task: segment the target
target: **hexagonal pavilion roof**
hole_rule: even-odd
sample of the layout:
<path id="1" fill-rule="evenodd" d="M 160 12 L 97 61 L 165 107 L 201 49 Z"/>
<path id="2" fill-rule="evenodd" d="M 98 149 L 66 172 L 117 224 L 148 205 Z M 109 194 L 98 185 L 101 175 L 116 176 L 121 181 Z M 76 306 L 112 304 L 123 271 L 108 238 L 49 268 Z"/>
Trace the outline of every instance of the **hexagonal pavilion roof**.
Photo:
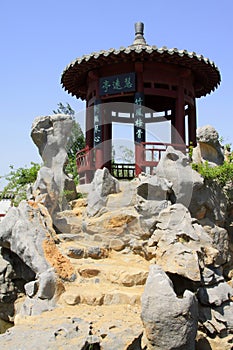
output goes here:
<path id="1" fill-rule="evenodd" d="M 64 89 L 74 96 L 75 96 L 84 100 L 86 98 L 87 86 L 86 84 L 88 72 L 95 69 L 108 65 L 124 62 L 144 61 L 159 62 L 177 65 L 191 70 L 197 83 L 195 89 L 195 97 L 199 97 L 207 95 L 216 89 L 220 83 L 221 79 L 220 73 L 214 62 L 194 52 L 189 52 L 186 50 L 179 50 L 176 48 L 169 49 L 165 46 L 160 48 L 153 46 L 147 44 L 143 36 L 143 24 L 139 22 L 135 24 L 136 34 L 133 44 L 127 47 L 121 47 L 117 49 L 112 48 L 108 50 L 103 50 L 86 55 L 76 59 L 69 64 L 62 73 L 61 82 Z"/>

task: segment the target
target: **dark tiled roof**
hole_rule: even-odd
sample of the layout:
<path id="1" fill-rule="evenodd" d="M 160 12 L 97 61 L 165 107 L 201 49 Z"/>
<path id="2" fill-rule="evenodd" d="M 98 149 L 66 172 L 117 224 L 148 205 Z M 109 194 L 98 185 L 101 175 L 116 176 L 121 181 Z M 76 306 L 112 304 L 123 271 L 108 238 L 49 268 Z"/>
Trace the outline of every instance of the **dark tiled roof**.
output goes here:
<path id="1" fill-rule="evenodd" d="M 214 62 L 194 52 L 189 52 L 186 50 L 179 50 L 175 48 L 169 49 L 166 47 L 159 48 L 155 46 L 151 46 L 146 44 L 137 44 L 138 40 L 135 40 L 133 45 L 116 49 L 103 50 L 98 52 L 94 52 L 88 55 L 85 55 L 73 61 L 67 66 L 63 72 L 61 80 L 62 86 L 70 93 L 78 98 L 85 99 L 86 97 L 86 82 L 88 71 L 111 64 L 123 62 L 146 61 L 159 62 L 173 64 L 191 69 L 195 77 L 195 80 L 198 81 L 198 87 L 195 91 L 195 96 L 198 97 L 204 96 L 217 88 L 221 80 L 220 73 Z"/>

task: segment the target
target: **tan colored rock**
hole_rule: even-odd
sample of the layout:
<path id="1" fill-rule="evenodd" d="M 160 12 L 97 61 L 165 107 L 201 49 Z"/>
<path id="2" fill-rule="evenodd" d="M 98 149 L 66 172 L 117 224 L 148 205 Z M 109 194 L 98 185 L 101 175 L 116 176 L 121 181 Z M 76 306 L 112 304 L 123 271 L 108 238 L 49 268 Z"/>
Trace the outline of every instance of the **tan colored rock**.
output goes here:
<path id="1" fill-rule="evenodd" d="M 47 260 L 55 270 L 55 271 L 58 275 L 60 277 L 67 280 L 73 279 L 75 274 L 74 268 L 70 262 L 70 260 L 61 253 L 55 244 L 53 240 L 51 240 L 48 236 L 48 239 L 44 240 L 43 243 L 43 248 L 45 256 Z"/>
<path id="2" fill-rule="evenodd" d="M 84 215 L 84 211 L 85 211 L 87 205 L 87 201 L 86 198 L 80 198 L 72 202 L 72 210 L 73 214 L 74 214 L 78 217 L 82 217 Z"/>
<path id="3" fill-rule="evenodd" d="M 141 295 L 139 294 L 127 292 L 124 292 L 116 290 L 116 291 L 111 292 L 106 294 L 104 298 L 104 304 L 107 305 L 121 304 L 136 305 L 140 305 Z"/>
<path id="4" fill-rule="evenodd" d="M 71 286 L 62 296 L 62 301 L 69 305 L 83 304 L 95 306 L 93 305 L 102 305 L 103 303 L 104 298 L 104 294 L 102 290 L 95 285 L 86 285 L 84 289 L 84 287 L 80 285 L 79 287 Z"/>
<path id="5" fill-rule="evenodd" d="M 129 287 L 140 285 L 144 285 L 148 276 L 148 271 L 137 271 L 135 268 L 135 271 L 130 270 L 130 268 L 129 267 L 128 271 L 121 270 L 111 271 L 113 272 L 109 275 L 109 279 L 110 279 L 112 283 L 120 284 L 124 286 Z"/>
<path id="6" fill-rule="evenodd" d="M 135 217 L 131 215 L 127 215 L 121 214 L 122 215 L 117 215 L 112 217 L 104 222 L 104 226 L 106 229 L 111 228 L 121 227 L 126 224 L 128 224 L 134 220 L 135 220 Z"/>
<path id="7" fill-rule="evenodd" d="M 163 268 L 164 271 L 180 275 L 197 282 L 201 280 L 200 272 L 198 256 L 196 252 L 186 247 L 181 243 L 178 242 L 173 245 L 170 245 L 168 249 L 159 248 L 156 251 L 156 263 Z"/>
<path id="8" fill-rule="evenodd" d="M 195 349 L 198 350 L 232 350 L 232 344 L 233 336 L 231 335 L 229 335 L 224 338 L 217 337 L 213 339 L 210 338 L 206 336 L 207 335 L 200 331 L 198 331 L 198 334 L 196 340 L 196 345 Z"/>
<path id="9" fill-rule="evenodd" d="M 205 265 L 214 265 L 217 260 L 219 255 L 219 251 L 216 249 L 210 246 L 206 246 L 206 248 L 205 246 L 203 250 L 204 252 L 204 261 Z"/>
<path id="10" fill-rule="evenodd" d="M 29 317 L 17 317 L 15 327 L 12 328 L 8 334 L 0 335 L 1 349 L 13 350 L 18 349 L 30 350 L 35 349 L 42 350 L 47 349 L 51 350 L 64 349 L 84 349 L 89 344 L 91 349 L 90 342 L 96 340 L 102 350 L 107 350 L 126 349 L 140 337 L 142 329 L 142 323 L 140 317 L 140 308 L 137 304 L 133 306 L 124 304 L 120 305 L 108 305 L 94 306 L 78 304 L 79 305 L 60 307 L 52 311 L 43 313 L 38 317 L 33 316 Z"/>
<path id="11" fill-rule="evenodd" d="M 62 299 L 67 303 L 65 304 L 71 305 L 75 305 L 80 303 L 80 294 L 76 295 L 70 292 L 66 292 L 62 295 Z"/>
<path id="12" fill-rule="evenodd" d="M 82 277 L 87 278 L 91 278 L 96 276 L 100 274 L 100 270 L 95 268 L 82 268 L 78 270 L 79 273 Z"/>
<path id="13" fill-rule="evenodd" d="M 109 244 L 109 248 L 112 249 L 116 251 L 120 251 L 124 249 L 126 245 L 125 245 L 124 241 L 123 241 L 119 239 L 111 239 Z"/>

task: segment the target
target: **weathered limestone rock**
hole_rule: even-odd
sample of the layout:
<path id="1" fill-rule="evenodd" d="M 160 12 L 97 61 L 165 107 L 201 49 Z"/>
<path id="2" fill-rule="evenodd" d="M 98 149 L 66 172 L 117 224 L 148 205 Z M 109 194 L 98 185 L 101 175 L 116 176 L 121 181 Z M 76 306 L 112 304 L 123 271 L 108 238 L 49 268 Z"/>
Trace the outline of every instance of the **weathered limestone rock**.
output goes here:
<path id="1" fill-rule="evenodd" d="M 70 306 L 64 310 L 55 309 L 48 313 L 44 313 L 39 317 L 34 316 L 28 317 L 18 317 L 16 321 L 16 325 L 4 334 L 0 335 L 1 349 L 13 350 L 18 349 L 28 350 L 33 349 L 41 350 L 48 349 L 52 350 L 63 349 L 69 350 L 74 349 L 101 349 L 103 350 L 140 349 L 142 326 L 139 310 L 125 305 L 97 306 L 80 305 L 76 306 Z"/>
<path id="2" fill-rule="evenodd" d="M 203 228 L 208 235 L 212 239 L 212 243 L 213 247 L 217 249 L 219 253 L 217 257 L 216 264 L 220 265 L 224 264 L 230 260 L 230 253 L 229 249 L 230 243 L 228 232 L 223 228 L 216 225 L 211 221 L 207 218 L 199 221 L 201 223 Z"/>
<path id="3" fill-rule="evenodd" d="M 173 203 L 181 203 L 187 207 L 189 206 L 192 197 L 193 185 L 193 171 L 190 165 L 189 166 L 189 161 L 188 157 L 184 155 L 181 151 L 175 149 L 171 146 L 169 146 L 160 161 L 156 169 L 156 175 L 164 178 L 173 184 L 172 188 L 174 192 L 175 196 Z"/>
<path id="4" fill-rule="evenodd" d="M 227 211 L 228 201 L 226 196 L 222 188 L 218 184 L 214 183 L 210 183 L 207 181 L 202 181 L 194 185 L 194 189 L 190 205 L 189 204 L 189 209 L 193 217 L 195 217 L 200 220 L 207 218 L 214 222 L 220 226 L 224 226 L 226 219 L 227 215 Z"/>
<path id="5" fill-rule="evenodd" d="M 206 330 L 207 333 L 211 335 L 211 338 L 216 339 L 216 348 L 214 345 L 213 349 L 221 349 L 221 345 L 222 343 L 222 348 L 231 350 L 233 346 L 226 347 L 224 346 L 228 339 L 230 344 L 232 344 L 233 338 L 232 334 L 233 330 L 233 305 L 232 300 L 224 303 L 220 306 L 212 308 L 208 306 L 204 306 L 199 303 L 199 321 L 202 325 L 202 329 Z M 222 338 L 222 342 L 218 337 Z"/>
<path id="6" fill-rule="evenodd" d="M 119 180 L 120 191 L 118 192 L 117 193 L 117 202 L 116 199 L 116 194 L 110 194 L 108 197 L 107 205 L 107 209 L 110 211 L 116 210 L 122 208 L 131 207 L 135 205 L 136 203 L 136 197 L 137 187 L 139 180 L 135 179 L 130 181 Z"/>
<path id="7" fill-rule="evenodd" d="M 199 314 L 199 321 L 202 325 L 203 328 L 213 337 L 217 335 L 221 335 L 219 336 L 225 335 L 223 334 L 227 332 L 227 322 L 223 315 L 216 310 L 218 309 L 214 309 L 207 306 L 204 306 L 199 303 L 199 308 L 198 306 Z"/>
<path id="8" fill-rule="evenodd" d="M 193 149 L 193 161 L 196 163 L 201 163 L 206 161 L 210 164 L 215 165 L 220 165 L 223 163 L 224 159 L 224 152 L 219 142 L 219 137 L 218 133 L 212 126 L 208 125 L 207 126 L 201 127 L 197 129 L 197 139 L 198 143 L 197 147 Z"/>
<path id="9" fill-rule="evenodd" d="M 198 293 L 197 295 L 198 299 L 202 305 L 213 305 L 218 306 L 222 305 L 225 301 L 230 301 L 233 295 L 233 288 L 229 286 L 226 282 L 222 282 L 218 284 L 213 286 L 203 287 L 199 288 Z"/>
<path id="10" fill-rule="evenodd" d="M 22 201 L 17 208 L 13 207 L 11 208 L 0 225 L 0 244 L 3 248 L 8 251 L 12 258 L 12 263 L 14 270 L 18 270 L 17 275 L 22 279 L 21 292 L 22 294 L 24 285 L 26 285 L 25 289 L 27 297 L 22 307 L 23 313 L 28 314 L 35 313 L 36 308 L 38 313 L 48 309 L 48 300 L 52 299 L 55 295 L 56 285 L 56 278 L 55 273 L 48 261 L 45 254 L 44 247 L 44 242 L 49 239 L 56 240 L 56 234 L 52 227 L 52 222 L 47 210 L 44 206 L 38 203 Z M 42 308 L 40 300 L 44 299 Z M 14 275 L 13 273 L 10 280 L 14 280 Z M 54 302 L 51 302 L 50 308 Z M 16 265 L 18 260 L 18 268 Z"/>
<path id="11" fill-rule="evenodd" d="M 137 194 L 147 200 L 159 200 L 157 201 L 163 200 L 167 200 L 173 194 L 172 187 L 172 183 L 167 180 L 164 178 L 160 178 L 156 175 L 152 176 L 149 176 L 139 184 L 137 188 Z"/>
<path id="12" fill-rule="evenodd" d="M 158 265 L 151 265 L 144 292 L 142 296 L 142 312 L 141 316 L 145 329 L 146 343 L 148 350 L 170 350 L 174 349 L 179 350 L 195 350 L 195 340 L 197 329 L 197 302 L 194 294 L 186 290 L 182 298 L 178 298 L 174 291 L 172 283 L 163 270 Z"/>
<path id="13" fill-rule="evenodd" d="M 15 301 L 17 300 L 18 296 L 24 293 L 24 285 L 29 281 L 35 279 L 35 273 L 15 254 L 7 248 L 0 247 L 0 253 L 1 251 L 0 260 L 0 326 L 2 320 L 9 322 L 9 321 L 13 322 L 15 314 Z"/>
<path id="14" fill-rule="evenodd" d="M 205 286 L 208 286 L 215 285 L 221 282 L 224 282 L 224 276 L 223 278 L 222 273 L 220 269 L 221 268 L 216 268 L 212 266 L 208 266 L 210 267 L 204 267 L 201 274 L 202 276 L 202 280 Z"/>
<path id="15" fill-rule="evenodd" d="M 38 289 L 38 285 L 37 281 L 30 281 L 32 282 L 27 282 L 29 283 L 25 284 L 24 288 L 27 296 L 28 295 L 30 297 L 32 297 L 37 293 Z"/>
<path id="16" fill-rule="evenodd" d="M 200 225 L 194 225 L 188 209 L 181 204 L 177 203 L 165 209 L 161 212 L 156 220 L 156 227 L 151 237 L 148 242 L 149 247 L 151 247 L 151 253 L 156 259 L 156 263 L 162 267 L 164 271 L 182 276 L 198 283 L 201 279 L 199 261 L 199 255 L 203 255 L 202 247 L 211 246 L 212 242 L 211 238 L 207 235 Z"/>
<path id="17" fill-rule="evenodd" d="M 216 312 L 220 313 L 220 314 L 223 318 L 224 319 L 226 324 L 227 324 L 227 328 L 228 332 L 232 334 L 233 332 L 233 304 L 232 300 L 227 302 L 226 302 L 221 305 L 221 306 L 216 308 Z"/>
<path id="18" fill-rule="evenodd" d="M 126 181 L 119 191 L 119 182 L 111 176 L 107 169 L 98 170 L 89 189 L 88 200 L 78 200 L 72 203 L 73 210 L 67 210 L 64 194 L 72 183 L 62 171 L 65 160 L 65 147 L 72 120 L 67 115 L 39 118 L 33 127 L 33 136 L 45 164 L 40 171 L 34 191 L 36 201 L 22 202 L 18 208 L 12 208 L 0 226 L 0 241 L 2 260 L 0 256 L 0 320 L 23 322 L 30 316 L 26 330 L 18 324 L 12 331 L 0 338 L 1 346 L 14 350 L 16 347 L 45 349 L 71 348 L 112 350 L 116 348 L 128 350 L 139 349 L 156 350 L 194 350 L 198 319 L 202 331 L 206 333 L 204 338 L 198 342 L 199 350 L 209 335 L 214 339 L 223 339 L 224 347 L 233 328 L 232 307 L 233 289 L 223 276 L 231 276 L 230 244 L 227 230 L 217 226 L 215 222 L 224 224 L 227 210 L 225 199 L 221 191 L 205 183 L 199 174 L 190 169 L 188 157 L 170 147 L 161 161 L 156 175 L 147 177 L 143 175 L 128 184 Z M 38 314 L 43 319 L 42 311 L 49 311 L 40 329 L 31 327 Z M 111 315 L 105 322 L 100 322 L 107 312 Z M 20 293 L 24 293 L 23 301 L 16 302 Z M 53 225 L 61 232 L 58 240 Z M 132 322 L 127 319 L 123 320 L 129 310 Z M 148 276 L 148 268 L 152 261 L 158 265 L 152 265 Z M 140 302 L 142 293 L 142 311 L 140 320 Z M 15 318 L 14 309 L 21 307 Z M 199 319 L 197 315 L 197 302 L 199 302 Z M 141 319 L 145 328 L 143 337 Z M 62 320 L 57 323 L 59 312 Z M 60 307 L 55 309 L 56 301 Z"/>
<path id="19" fill-rule="evenodd" d="M 67 158 L 66 146 L 68 142 L 68 140 L 73 124 L 73 120 L 71 116 L 67 115 L 59 114 L 55 115 L 36 118 L 32 125 L 31 136 L 38 149 L 43 161 L 43 165 L 39 172 L 33 191 L 36 201 L 41 201 L 47 208 L 51 216 L 55 217 L 56 213 L 67 208 L 67 200 L 71 200 L 76 198 L 76 188 L 74 182 L 63 171 Z"/>
<path id="20" fill-rule="evenodd" d="M 227 206 L 228 202 L 223 190 L 219 185 L 205 182 L 201 175 L 194 171 L 189 164 L 189 159 L 181 152 L 171 147 L 168 147 L 164 155 L 157 166 L 156 173 L 159 177 L 162 177 L 172 183 L 172 189 L 175 195 L 170 198 L 172 203 L 180 203 L 186 206 L 190 211 L 192 215 L 198 219 L 202 219 L 207 217 L 214 222 L 218 223 L 222 227 L 225 222 L 227 214 Z M 148 205 L 150 204 L 144 204 L 144 206 Z"/>
<path id="21" fill-rule="evenodd" d="M 137 203 L 135 207 L 140 214 L 147 218 L 151 217 L 155 218 L 159 213 L 162 210 L 167 207 L 171 203 L 174 198 L 174 194 L 172 188 L 172 183 L 163 178 L 161 178 L 156 175 L 145 178 L 138 186 L 137 189 Z"/>
<path id="22" fill-rule="evenodd" d="M 97 169 L 95 173 L 90 192 L 89 192 L 87 201 L 88 203 L 87 210 L 87 214 L 90 216 L 94 216 L 103 212 L 106 211 L 106 206 L 109 194 L 118 193 L 119 191 L 119 181 L 112 176 L 109 172 L 107 168 L 103 168 L 105 169 Z"/>
<path id="23" fill-rule="evenodd" d="M 41 273 L 45 271 L 50 267 L 44 256 L 43 246 L 43 242 L 46 238 L 49 230 L 46 228 L 46 224 L 51 224 L 51 222 L 49 223 L 49 219 L 47 211 L 41 204 L 34 205 L 33 201 L 30 205 L 30 202 L 22 201 L 17 208 L 13 207 L 10 209 L 2 222 L 0 226 L 0 245 L 13 251 L 17 256 L 23 260 L 25 264 L 31 268 L 36 273 Z M 47 215 L 48 222 L 46 223 L 46 216 L 43 223 L 40 215 Z M 50 232 L 55 237 L 56 235 L 54 231 Z"/>

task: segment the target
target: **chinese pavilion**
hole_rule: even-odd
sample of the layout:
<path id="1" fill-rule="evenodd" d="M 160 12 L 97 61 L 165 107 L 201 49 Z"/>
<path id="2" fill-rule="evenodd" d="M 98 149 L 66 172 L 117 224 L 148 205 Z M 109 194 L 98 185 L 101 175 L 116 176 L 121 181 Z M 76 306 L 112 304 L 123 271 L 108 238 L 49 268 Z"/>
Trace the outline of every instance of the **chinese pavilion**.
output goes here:
<path id="1" fill-rule="evenodd" d="M 87 183 L 91 181 L 95 170 L 99 168 L 107 167 L 112 174 L 119 178 L 130 178 L 138 175 L 147 168 L 152 172 L 168 143 L 147 142 L 146 127 L 147 123 L 155 123 L 162 120 L 170 121 L 171 129 L 171 145 L 185 151 L 185 145 L 191 144 L 196 145 L 196 108 L 195 99 L 208 94 L 215 90 L 220 83 L 220 72 L 213 62 L 201 55 L 184 50 L 161 48 L 147 44 L 143 35 L 144 24 L 138 21 L 135 25 L 135 38 L 132 45 L 118 49 L 112 49 L 92 53 L 76 59 L 67 66 L 62 75 L 61 82 L 63 87 L 74 96 L 86 101 L 86 148 L 77 153 L 77 165 L 81 183 Z M 122 123 L 129 123 L 134 124 L 135 164 L 115 164 L 112 160 L 112 126 L 113 122 Z M 152 157 L 147 159 L 148 151 Z"/>

